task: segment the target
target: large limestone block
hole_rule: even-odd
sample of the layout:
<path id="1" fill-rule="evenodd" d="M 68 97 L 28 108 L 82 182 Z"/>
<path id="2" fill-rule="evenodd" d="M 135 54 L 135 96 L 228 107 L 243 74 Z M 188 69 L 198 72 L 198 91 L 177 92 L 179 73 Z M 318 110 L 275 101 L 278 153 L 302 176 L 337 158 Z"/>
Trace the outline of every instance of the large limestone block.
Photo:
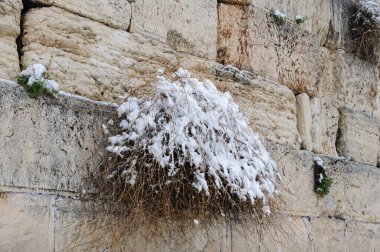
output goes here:
<path id="1" fill-rule="evenodd" d="M 0 158 L 0 185 L 27 188 L 72 191 L 77 191 L 82 178 L 88 176 L 87 169 L 92 169 L 99 155 L 96 151 L 102 136 L 101 124 L 106 122 L 113 113 L 108 113 L 109 117 L 104 115 L 108 108 L 91 103 L 61 96 L 57 99 L 42 98 L 36 99 L 29 98 L 20 86 L 12 82 L 0 81 Z"/>
<path id="2" fill-rule="evenodd" d="M 23 6 L 21 0 L 4 0 L 0 2 L 0 78 L 9 79 L 14 79 L 17 75 L 19 71 L 19 60 L 18 56 L 16 40 L 20 33 L 20 24 L 21 10 Z"/>
<path id="3" fill-rule="evenodd" d="M 337 137 L 337 149 L 339 154 L 348 158 L 351 160 L 376 166 L 377 162 L 377 149 L 379 145 L 379 124 L 375 117 L 362 112 L 345 108 L 340 110 L 340 114 L 339 129 Z"/>
<path id="4" fill-rule="evenodd" d="M 149 34 L 157 38 L 166 43 L 176 50 L 190 53 L 202 57 L 212 59 L 216 59 L 217 29 L 218 22 L 217 7 L 217 0 L 195 0 L 191 1 L 185 0 L 137 0 L 132 4 L 133 10 L 130 32 L 135 32 Z"/>
<path id="5" fill-rule="evenodd" d="M 299 133 L 302 140 L 302 148 L 308 150 L 312 151 L 313 150 L 312 141 L 311 131 L 312 123 L 312 113 L 311 109 L 310 100 L 307 94 L 301 94 L 296 96 L 297 104 L 297 128 Z"/>
<path id="6" fill-rule="evenodd" d="M 340 219 L 355 220 L 366 222 L 379 223 L 380 217 L 380 197 L 379 193 L 380 187 L 380 170 L 376 167 L 348 161 L 344 160 L 340 160 L 323 157 L 327 168 L 326 171 L 328 176 L 330 176 L 333 180 L 332 186 L 329 194 L 320 199 L 318 203 L 321 215 L 328 216 L 334 216 Z"/>
<path id="7" fill-rule="evenodd" d="M 379 82 L 379 71 L 377 67 L 367 62 L 362 60 L 357 57 L 342 50 L 331 51 L 326 49 L 322 50 L 323 69 L 321 79 L 320 91 L 319 95 L 325 99 L 329 103 L 333 105 L 337 108 L 342 107 L 346 107 L 358 110 L 366 111 L 368 113 L 372 114 L 376 108 L 376 104 L 377 86 Z"/>
<path id="8" fill-rule="evenodd" d="M 163 44 L 138 34 L 133 34 L 120 30 L 114 29 L 100 23 L 79 16 L 55 7 L 33 9 L 26 14 L 24 23 L 23 52 L 22 63 L 26 65 L 40 63 L 46 66 L 50 76 L 60 84 L 62 89 L 66 91 L 99 100 L 117 100 L 119 95 L 123 95 L 132 86 L 142 84 L 154 80 L 158 69 L 176 62 L 174 51 Z"/>
<path id="9" fill-rule="evenodd" d="M 54 220 L 53 216 L 54 196 L 48 196 L 28 194 L 4 193 L 0 193 L 0 251 L 23 252 L 54 251 Z"/>
<path id="10" fill-rule="evenodd" d="M 341 220 L 333 219 L 323 217 L 321 218 L 317 218 L 313 220 L 313 251 L 323 252 L 330 251 L 344 252 L 347 251 L 346 248 L 345 226 L 345 222 Z"/>
<path id="11" fill-rule="evenodd" d="M 99 0 L 83 1 L 61 0 L 32 0 L 30 1 L 49 6 L 55 6 L 66 10 L 79 15 L 105 24 L 118 29 L 126 30 L 129 28 L 131 19 L 132 9 L 130 2 L 127 0 Z"/>
<path id="12" fill-rule="evenodd" d="M 223 91 L 227 91 L 231 93 L 235 102 L 239 105 L 242 112 L 248 119 L 251 127 L 254 131 L 260 134 L 264 139 L 272 141 L 276 143 L 287 145 L 298 148 L 300 144 L 297 128 L 296 107 L 296 100 L 294 95 L 288 88 L 268 79 L 259 78 L 249 73 L 230 66 L 225 67 L 221 65 L 214 64 L 212 67 L 215 72 L 214 75 L 206 75 L 205 77 L 209 79 L 215 83 L 219 90 Z"/>
<path id="13" fill-rule="evenodd" d="M 336 138 L 338 130 L 339 118 L 339 111 L 333 105 L 328 102 L 323 98 L 316 97 L 311 99 L 310 98 L 310 103 L 312 115 L 311 135 L 313 147 L 313 152 L 321 154 L 325 154 L 334 157 L 338 156 L 336 149 Z"/>
<path id="14" fill-rule="evenodd" d="M 294 22 L 296 15 L 301 15 L 305 18 L 305 22 L 299 27 L 317 35 L 320 45 L 332 49 L 336 49 L 340 47 L 348 47 L 349 45 L 348 35 L 349 31 L 349 23 L 352 13 L 353 2 L 350 0 L 274 0 L 270 1 L 264 0 L 253 0 L 252 4 L 259 6 L 271 11 L 279 10 L 285 14 L 290 22 Z"/>
<path id="15" fill-rule="evenodd" d="M 347 247 L 350 248 L 350 251 L 376 251 L 380 246 L 380 225 L 378 224 L 366 223 L 353 221 L 351 222 L 347 222 L 346 227 Z"/>
<path id="16" fill-rule="evenodd" d="M 230 64 L 242 69 L 255 72 L 261 75 L 271 78 L 288 87 L 296 94 L 306 92 L 312 97 L 315 95 L 321 69 L 319 49 L 319 44 L 315 36 L 305 31 L 300 29 L 294 24 L 288 23 L 281 26 L 276 25 L 270 12 L 254 6 L 244 6 L 220 4 L 218 8 L 219 12 L 218 58 L 218 61 L 224 64 Z"/>
<path id="17" fill-rule="evenodd" d="M 313 165 L 314 167 L 313 155 L 311 152 L 302 150 L 295 150 L 291 148 L 277 144 L 267 143 L 266 148 L 269 153 L 278 166 L 279 173 L 281 177 L 281 182 L 278 189 L 280 193 L 280 196 L 284 202 L 284 204 L 279 210 L 285 214 L 290 214 L 297 216 L 318 216 L 319 213 L 317 196 L 314 192 L 314 172 Z"/>

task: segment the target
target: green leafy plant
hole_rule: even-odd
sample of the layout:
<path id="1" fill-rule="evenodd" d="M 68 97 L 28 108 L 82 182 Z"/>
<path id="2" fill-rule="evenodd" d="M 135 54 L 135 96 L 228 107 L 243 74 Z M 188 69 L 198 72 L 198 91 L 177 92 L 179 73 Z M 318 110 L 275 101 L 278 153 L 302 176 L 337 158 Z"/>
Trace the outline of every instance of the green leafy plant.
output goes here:
<path id="1" fill-rule="evenodd" d="M 301 15 L 297 15 L 295 18 L 295 22 L 299 25 L 305 22 L 305 18 Z"/>
<path id="2" fill-rule="evenodd" d="M 325 165 L 321 158 L 317 157 L 315 157 L 314 162 L 315 160 L 314 175 L 314 189 L 316 193 L 323 197 L 327 195 L 331 189 L 333 180 L 329 177 L 327 176 L 325 171 L 326 169 Z"/>
<path id="3" fill-rule="evenodd" d="M 273 14 L 274 20 L 277 25 L 281 25 L 285 24 L 286 20 L 286 15 L 280 11 L 279 10 L 275 10 Z"/>
<path id="4" fill-rule="evenodd" d="M 28 67 L 20 73 L 17 79 L 18 84 L 22 86 L 26 91 L 29 97 L 36 98 L 41 95 L 50 95 L 55 96 L 56 93 L 58 93 L 59 85 L 55 81 L 47 79 L 48 75 L 45 67 L 40 64 L 36 64 Z"/>

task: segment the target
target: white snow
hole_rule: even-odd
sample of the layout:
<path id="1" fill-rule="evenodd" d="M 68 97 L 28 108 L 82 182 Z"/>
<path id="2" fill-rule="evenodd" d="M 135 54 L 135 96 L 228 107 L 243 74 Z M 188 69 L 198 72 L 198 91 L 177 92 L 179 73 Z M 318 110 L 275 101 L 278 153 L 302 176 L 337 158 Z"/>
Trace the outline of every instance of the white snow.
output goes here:
<path id="1" fill-rule="evenodd" d="M 43 76 L 46 72 L 46 68 L 41 64 L 35 64 L 29 66 L 18 75 L 20 76 L 24 76 L 28 77 L 28 81 L 27 83 L 28 85 L 32 85 L 36 82 L 41 81 L 46 89 L 47 89 L 52 92 L 58 92 L 59 88 L 59 84 L 52 80 L 47 79 Z"/>
<path id="2" fill-rule="evenodd" d="M 282 12 L 279 10 L 275 10 L 274 13 L 275 16 L 279 18 L 284 19 L 286 18 L 286 15 Z"/>
<path id="3" fill-rule="evenodd" d="M 200 223 L 200 221 L 196 219 L 194 219 L 194 223 L 195 225 L 199 225 Z"/>
<path id="4" fill-rule="evenodd" d="M 362 10 L 363 11 L 371 15 L 376 24 L 380 26 L 380 4 L 377 2 L 373 0 L 362 0 L 359 4 L 359 14 Z"/>
<path id="5" fill-rule="evenodd" d="M 132 97 L 120 105 L 117 109 L 120 119 L 120 130 L 118 135 L 109 137 L 111 145 L 106 149 L 112 153 L 129 158 L 128 149 L 138 149 L 142 151 L 148 151 L 162 167 L 168 168 L 168 176 L 172 177 L 185 167 L 193 169 L 195 179 L 193 186 L 201 193 L 209 194 L 209 186 L 221 190 L 228 190 L 244 201 L 249 200 L 252 204 L 257 199 L 261 199 L 264 205 L 265 212 L 269 214 L 268 199 L 274 196 L 275 190 L 275 183 L 278 176 L 276 164 L 265 149 L 260 139 L 249 126 L 246 118 L 240 113 L 238 105 L 234 103 L 230 94 L 219 92 L 212 82 L 208 80 L 202 81 L 192 77 L 188 71 L 180 69 L 173 75 L 175 81 L 171 82 L 159 75 L 156 87 L 156 95 L 140 99 Z M 127 175 L 126 181 L 134 185 L 138 172 L 132 167 Z"/>
<path id="6" fill-rule="evenodd" d="M 324 169 L 326 169 L 325 165 L 323 161 L 320 157 L 316 156 L 315 155 L 314 160 L 317 164 L 318 166 Z"/>

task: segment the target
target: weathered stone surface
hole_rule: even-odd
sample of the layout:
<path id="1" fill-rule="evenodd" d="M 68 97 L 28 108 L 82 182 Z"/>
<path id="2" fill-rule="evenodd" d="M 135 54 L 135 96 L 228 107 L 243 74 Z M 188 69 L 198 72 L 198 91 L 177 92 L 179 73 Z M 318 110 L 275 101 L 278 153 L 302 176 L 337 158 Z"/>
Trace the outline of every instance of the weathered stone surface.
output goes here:
<path id="1" fill-rule="evenodd" d="M 376 166 L 377 162 L 377 149 L 379 145 L 379 125 L 377 120 L 372 116 L 363 112 L 353 110 L 345 108 L 340 110 L 339 130 L 337 137 L 337 149 L 339 154 L 348 158 L 351 160 Z"/>
<path id="2" fill-rule="evenodd" d="M 334 216 L 341 219 L 356 220 L 366 222 L 379 223 L 380 219 L 380 212 L 377 210 L 380 209 L 380 197 L 379 193 L 380 187 L 380 169 L 367 165 L 339 159 L 334 159 L 323 157 L 327 168 L 327 175 L 332 177 L 333 181 L 330 193 L 318 201 L 321 216 L 324 215 Z"/>
<path id="3" fill-rule="evenodd" d="M 61 0 L 30 0 L 34 2 L 49 6 L 55 6 L 66 10 L 79 15 L 105 24 L 118 29 L 127 30 L 129 27 L 132 14 L 132 8 L 130 2 L 127 0 L 99 0 L 83 1 Z"/>
<path id="4" fill-rule="evenodd" d="M 20 22 L 21 10 L 23 5 L 21 0 L 4 0 L 0 2 L 0 78 L 8 79 L 12 79 L 16 77 L 19 71 L 19 60 L 18 56 L 16 40 L 20 33 Z"/>
<path id="5" fill-rule="evenodd" d="M 23 252 L 54 251 L 54 236 L 53 213 L 54 197 L 50 196 L 46 196 L 29 194 L 0 193 L 0 247 L 2 251 Z"/>
<path id="6" fill-rule="evenodd" d="M 322 53 L 323 69 L 321 77 L 321 83 L 319 92 L 320 96 L 323 96 L 328 104 L 337 107 L 347 107 L 352 109 L 365 111 L 368 113 L 372 114 L 376 108 L 376 103 L 377 87 L 379 80 L 379 72 L 376 66 L 364 61 L 353 55 L 347 53 L 343 50 L 331 51 L 323 48 Z"/>
<path id="7" fill-rule="evenodd" d="M 345 222 L 341 220 L 324 218 L 317 218 L 313 220 L 313 251 L 318 251 L 322 252 L 329 251 L 347 251 L 346 248 L 345 226 Z"/>
<path id="8" fill-rule="evenodd" d="M 302 148 L 308 150 L 312 151 L 313 149 L 311 132 L 312 122 L 312 113 L 310 104 L 310 100 L 307 94 L 301 94 L 296 96 L 297 104 L 297 128 L 299 133 L 302 140 Z"/>
<path id="9" fill-rule="evenodd" d="M 353 221 L 354 222 L 347 222 L 346 227 L 346 233 L 347 247 L 351 251 L 376 251 L 380 246 L 380 226 L 377 224 L 357 222 Z"/>
<path id="10" fill-rule="evenodd" d="M 225 67 L 220 65 L 214 64 L 212 67 L 215 72 L 211 75 L 203 76 L 215 83 L 219 90 L 223 91 L 227 91 L 231 93 L 235 101 L 239 105 L 242 112 L 248 119 L 253 130 L 261 135 L 264 139 L 298 148 L 300 144 L 299 137 L 297 130 L 296 107 L 296 102 L 295 97 L 291 91 L 286 87 L 268 79 L 259 78 L 245 71 L 240 71 L 236 68 L 229 66 Z"/>
<path id="11" fill-rule="evenodd" d="M 23 52 L 22 63 L 26 65 L 40 63 L 46 66 L 50 76 L 60 84 L 62 89 L 66 91 L 100 100 L 117 100 L 118 96 L 122 95 L 132 86 L 141 84 L 155 80 L 157 69 L 167 66 L 176 62 L 174 51 L 167 46 L 154 40 L 146 38 L 138 34 L 131 34 L 124 31 L 111 28 L 99 23 L 55 7 L 33 9 L 26 14 L 24 23 Z"/>
<path id="12" fill-rule="evenodd" d="M 152 35 L 165 42 L 178 51 L 184 51 L 202 57 L 212 59 L 216 59 L 217 24 L 218 20 L 217 9 L 217 0 L 197 0 L 193 1 L 181 0 L 137 0 L 132 3 L 133 7 L 133 12 L 130 32 L 146 33 Z"/>
<path id="13" fill-rule="evenodd" d="M 264 76 L 272 78 L 282 84 L 287 86 L 296 94 L 307 92 L 311 97 L 315 95 L 321 68 L 319 50 L 319 44 L 315 36 L 305 31 L 300 29 L 295 25 L 290 23 L 280 26 L 276 25 L 271 13 L 260 8 L 252 6 L 244 6 L 220 4 L 218 8 L 219 16 L 218 55 L 218 61 L 224 64 L 231 64 L 245 70 L 252 71 Z"/>
<path id="14" fill-rule="evenodd" d="M 92 167 L 96 160 L 96 156 L 91 156 L 95 153 L 102 136 L 101 124 L 107 122 L 107 117 L 102 117 L 106 108 L 95 104 L 61 96 L 57 99 L 45 98 L 34 99 L 28 98 L 22 88 L 13 82 L 0 81 L 0 140 L 0 179 L 0 185 L 40 189 L 52 189 L 70 191 L 77 191 L 79 185 L 82 178 L 86 177 L 87 169 Z"/>
<path id="15" fill-rule="evenodd" d="M 317 197 L 314 191 L 314 170 L 313 168 L 314 164 L 312 152 L 295 150 L 288 147 L 270 143 L 266 143 L 266 147 L 271 156 L 275 161 L 278 167 L 279 173 L 281 177 L 281 181 L 279 190 L 282 198 L 285 203 L 281 210 L 285 213 L 292 213 L 292 215 L 301 216 L 318 216 L 319 213 Z"/>
<path id="16" fill-rule="evenodd" d="M 326 102 L 325 98 L 314 97 L 310 100 L 312 115 L 312 125 L 311 132 L 313 147 L 313 152 L 328 155 L 332 157 L 337 157 L 338 155 L 336 148 L 336 138 L 338 130 L 339 116 L 339 111 L 333 106 Z"/>

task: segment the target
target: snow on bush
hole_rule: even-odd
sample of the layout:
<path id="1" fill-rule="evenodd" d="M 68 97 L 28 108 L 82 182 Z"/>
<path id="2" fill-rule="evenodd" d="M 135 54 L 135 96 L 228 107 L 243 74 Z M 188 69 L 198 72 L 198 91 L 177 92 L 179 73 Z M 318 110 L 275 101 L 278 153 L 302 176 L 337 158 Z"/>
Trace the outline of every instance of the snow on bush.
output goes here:
<path id="1" fill-rule="evenodd" d="M 140 162 L 134 154 L 137 149 L 139 153 L 148 153 L 158 165 L 150 167 L 167 172 L 167 180 L 163 183 L 170 186 L 171 182 L 176 179 L 176 174 L 190 173 L 193 179 L 192 186 L 196 191 L 209 197 L 214 197 L 223 191 L 236 196 L 239 200 L 254 203 L 258 198 L 262 204 L 264 213 L 269 215 L 268 200 L 274 196 L 277 171 L 275 163 L 270 157 L 259 138 L 248 125 L 247 120 L 240 112 L 238 106 L 233 101 L 229 93 L 220 93 L 211 81 L 207 80 L 202 82 L 195 78 L 191 77 L 188 71 L 180 69 L 173 75 L 175 81 L 171 82 L 159 75 L 156 90 L 156 94 L 152 97 L 137 98 L 132 96 L 119 106 L 117 110 L 120 121 L 118 134 L 109 137 L 110 146 L 106 150 L 122 159 L 124 166 L 109 170 L 108 180 L 112 180 L 116 176 L 122 175 L 130 186 L 134 186 L 140 174 L 136 164 Z"/>
<path id="2" fill-rule="evenodd" d="M 282 12 L 278 10 L 275 10 L 273 14 L 274 18 L 276 23 L 280 25 L 284 24 L 286 20 L 286 15 Z"/>
<path id="3" fill-rule="evenodd" d="M 57 93 L 59 89 L 59 85 L 53 80 L 47 79 L 47 73 L 46 69 L 43 65 L 39 64 L 35 64 L 29 66 L 19 74 L 18 79 L 18 83 L 23 86 L 31 97 L 36 97 L 42 93 L 51 93 L 49 94 Z"/>
<path id="4" fill-rule="evenodd" d="M 380 53 L 380 4 L 375 1 L 371 0 L 363 0 L 358 3 L 358 8 L 352 19 L 352 36 L 354 43 L 354 52 L 363 58 L 376 65 L 379 61 Z"/>

